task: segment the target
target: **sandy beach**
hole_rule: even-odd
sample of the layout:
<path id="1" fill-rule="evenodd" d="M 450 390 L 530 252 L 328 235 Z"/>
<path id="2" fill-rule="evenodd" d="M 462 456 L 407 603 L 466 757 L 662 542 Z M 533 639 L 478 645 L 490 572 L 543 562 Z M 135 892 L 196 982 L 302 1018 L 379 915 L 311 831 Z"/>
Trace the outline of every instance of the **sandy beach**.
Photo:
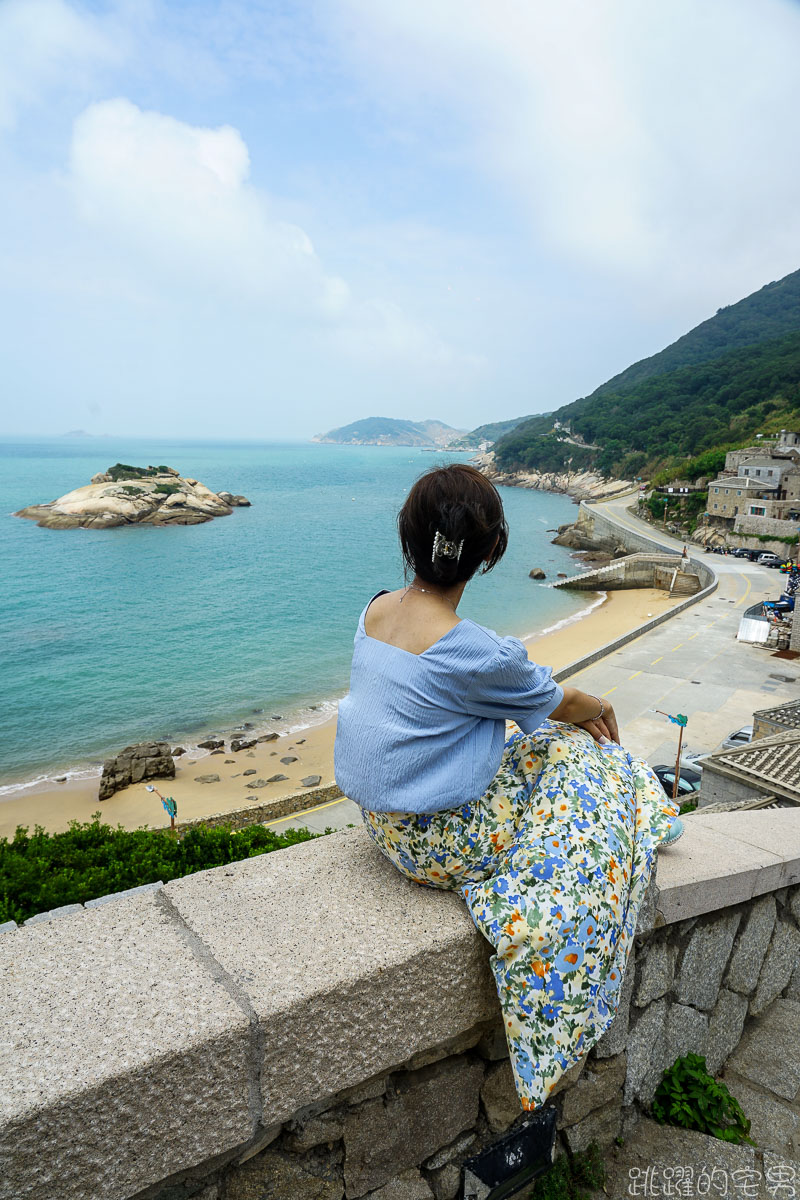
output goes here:
<path id="1" fill-rule="evenodd" d="M 260 803 L 309 790 L 299 781 L 306 776 L 320 775 L 322 787 L 333 783 L 333 753 L 335 718 L 297 733 L 282 733 L 277 739 L 237 753 L 210 754 L 202 750 L 176 758 L 176 779 L 154 781 L 159 790 L 177 800 L 179 821 L 236 810 L 254 802 Z M 157 797 L 147 792 L 143 783 L 126 788 L 100 803 L 97 778 L 23 787 L 0 800 L 0 837 L 12 837 L 17 825 L 27 825 L 31 831 L 37 824 L 52 832 L 66 830 L 71 820 L 87 821 L 99 810 L 106 823 L 132 829 L 144 826 L 157 829 L 170 823 Z M 579 619 L 526 640 L 530 657 L 557 670 L 665 611 L 679 602 L 654 588 L 610 592 L 605 600 Z M 264 779 L 280 773 L 288 778 L 251 792 L 245 787 L 250 779 Z M 197 783 L 197 776 L 219 774 L 219 782 Z M 587 606 L 598 597 L 586 593 Z M 256 774 L 245 777 L 244 772 L 255 769 Z M 295 760 L 284 764 L 284 757 Z"/>

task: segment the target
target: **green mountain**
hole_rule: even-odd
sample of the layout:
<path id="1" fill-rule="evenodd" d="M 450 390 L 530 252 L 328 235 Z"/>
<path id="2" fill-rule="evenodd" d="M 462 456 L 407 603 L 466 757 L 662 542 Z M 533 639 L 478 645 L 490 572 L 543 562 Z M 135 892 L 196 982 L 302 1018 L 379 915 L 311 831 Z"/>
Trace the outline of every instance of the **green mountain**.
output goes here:
<path id="1" fill-rule="evenodd" d="M 484 424 L 465 434 L 452 443 L 452 449 L 476 449 L 486 442 L 493 443 L 525 421 L 531 418 L 526 416 L 503 421 Z"/>
<path id="2" fill-rule="evenodd" d="M 382 417 L 369 417 L 316 436 L 313 441 L 326 443 L 368 445 L 448 446 L 465 431 L 456 429 L 436 420 L 428 420 L 420 422 Z"/>
<path id="3" fill-rule="evenodd" d="M 799 270 L 719 312 L 656 355 L 632 365 L 587 396 L 562 407 L 549 416 L 532 417 L 498 440 L 494 447 L 495 460 L 502 470 L 528 469 L 550 471 L 593 466 L 606 474 L 625 478 L 649 474 L 688 457 L 733 444 L 744 444 L 758 432 L 768 434 L 785 427 L 800 428 L 800 274 Z"/>

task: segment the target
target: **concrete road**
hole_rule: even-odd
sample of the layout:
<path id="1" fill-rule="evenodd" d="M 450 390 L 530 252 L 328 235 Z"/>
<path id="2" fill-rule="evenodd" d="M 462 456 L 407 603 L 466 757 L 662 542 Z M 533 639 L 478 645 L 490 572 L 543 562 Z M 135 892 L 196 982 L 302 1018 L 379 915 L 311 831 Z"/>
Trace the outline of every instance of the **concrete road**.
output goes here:
<path id="1" fill-rule="evenodd" d="M 773 657 L 769 650 L 735 641 L 742 612 L 756 601 L 781 594 L 783 577 L 779 573 L 743 559 L 707 554 L 697 547 L 689 547 L 692 555 L 704 558 L 719 576 L 719 587 L 710 597 L 570 678 L 569 682 L 584 690 L 609 698 L 615 706 L 625 747 L 655 764 L 674 762 L 678 728 L 651 710 L 659 708 L 675 715 L 678 711 L 690 717 L 683 743 L 688 750 L 711 752 L 733 730 L 751 721 L 754 710 L 799 697 L 800 665 Z M 621 524 L 650 536 L 664 546 L 680 551 L 683 543 L 626 512 L 633 497 L 624 497 L 595 506 Z"/>
<path id="2" fill-rule="evenodd" d="M 738 558 L 707 554 L 696 546 L 689 549 L 694 557 L 704 557 L 720 577 L 718 589 L 709 597 L 570 678 L 568 683 L 612 701 L 619 721 L 622 741 L 628 750 L 656 765 L 675 763 L 678 727 L 652 710 L 686 714 L 689 719 L 684 738 L 684 750 L 712 752 L 729 733 L 752 720 L 752 711 L 800 697 L 800 663 L 775 658 L 770 651 L 735 641 L 742 612 L 756 601 L 780 595 L 783 577 L 777 572 Z M 277 830 L 302 824 L 321 832 L 327 827 L 340 828 L 360 821 L 359 809 L 346 799 L 269 823 Z M 629 496 L 596 505 L 620 523 L 680 552 L 683 543 L 626 512 L 634 497 Z"/>

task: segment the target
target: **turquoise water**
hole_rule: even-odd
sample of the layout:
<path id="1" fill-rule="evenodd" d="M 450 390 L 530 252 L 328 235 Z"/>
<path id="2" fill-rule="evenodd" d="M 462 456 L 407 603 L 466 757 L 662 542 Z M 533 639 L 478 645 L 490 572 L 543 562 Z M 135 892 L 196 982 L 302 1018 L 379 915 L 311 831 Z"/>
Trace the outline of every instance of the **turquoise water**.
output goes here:
<path id="1" fill-rule="evenodd" d="M 64 438 L 0 441 L 0 558 L 4 576 L 0 632 L 0 788 L 25 780 L 83 769 L 129 742 L 153 737 L 187 741 L 203 732 L 282 716 L 282 727 L 317 721 L 346 690 L 357 614 L 374 592 L 403 583 L 394 520 L 408 487 L 422 471 L 457 457 L 405 448 Z M 24 505 L 57 498 L 115 462 L 165 463 L 217 490 L 246 494 L 254 506 L 200 526 L 131 527 L 104 530 L 47 530 L 9 515 Z M 568 551 L 551 545 L 549 529 L 574 517 L 574 505 L 565 497 L 514 489 L 502 489 L 511 535 L 509 550 L 497 570 L 469 585 L 459 612 L 503 633 L 527 634 L 559 623 L 586 606 L 586 598 L 544 588 L 527 578 L 532 565 L 573 574 L 577 568 Z"/>

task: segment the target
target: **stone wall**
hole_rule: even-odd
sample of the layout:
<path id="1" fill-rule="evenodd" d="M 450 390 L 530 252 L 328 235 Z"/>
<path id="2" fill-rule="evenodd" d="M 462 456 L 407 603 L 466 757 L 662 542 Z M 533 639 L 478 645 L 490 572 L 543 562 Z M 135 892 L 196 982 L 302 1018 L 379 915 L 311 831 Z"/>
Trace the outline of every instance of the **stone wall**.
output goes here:
<path id="1" fill-rule="evenodd" d="M 457 895 L 412 885 L 379 855 L 362 828 L 170 882 L 160 889 L 13 931 L 0 937 L 0 1078 L 0 1197 L 117 1200 L 245 1200 L 259 1196 L 451 1200 L 457 1193 L 460 1162 L 521 1118 L 514 1094 L 488 959 L 489 951 Z M 728 1071 L 743 1046 L 737 1077 L 760 1096 L 748 1048 L 766 1014 L 782 1004 L 783 1021 L 800 1011 L 800 834 L 793 811 L 692 815 L 680 846 L 659 856 L 657 877 L 642 910 L 618 1014 L 604 1037 L 555 1092 L 561 1152 L 627 1135 L 648 1107 L 662 1068 L 692 1049 Z"/>
<path id="2" fill-rule="evenodd" d="M 746 514 L 739 514 L 736 518 L 734 524 L 734 533 L 746 536 L 758 535 L 778 538 L 783 537 L 797 537 L 799 521 L 789 520 L 781 520 L 767 516 L 757 516 Z"/>

